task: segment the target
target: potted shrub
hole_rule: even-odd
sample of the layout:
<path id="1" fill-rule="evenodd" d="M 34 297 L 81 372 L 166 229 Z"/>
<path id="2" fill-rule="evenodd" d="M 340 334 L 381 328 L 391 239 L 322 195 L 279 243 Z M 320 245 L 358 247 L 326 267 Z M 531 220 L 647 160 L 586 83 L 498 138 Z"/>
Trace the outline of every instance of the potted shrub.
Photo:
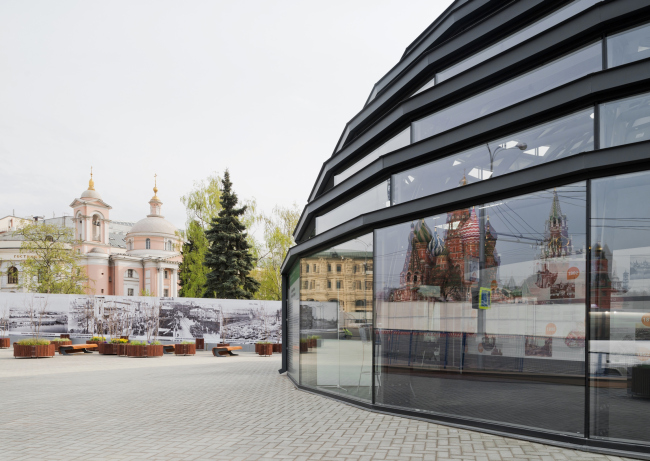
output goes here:
<path id="1" fill-rule="evenodd" d="M 72 345 L 72 341 L 70 339 L 66 338 L 55 338 L 51 340 L 51 342 L 54 346 L 55 352 L 59 352 L 60 347 L 63 346 Z"/>
<path id="2" fill-rule="evenodd" d="M 111 344 L 113 344 L 113 348 L 115 348 L 117 356 L 126 356 L 127 354 L 127 347 L 129 343 L 129 340 L 124 338 L 112 338 L 110 341 Z"/>
<path id="3" fill-rule="evenodd" d="M 86 339 L 86 344 L 97 344 L 104 343 L 106 342 L 106 338 L 103 336 L 98 336 L 96 335 L 91 337 L 91 339 L 87 340 Z"/>
<path id="4" fill-rule="evenodd" d="M 300 339 L 300 353 L 306 353 L 308 352 L 309 344 L 308 339 L 304 338 Z"/>
<path id="5" fill-rule="evenodd" d="M 633 397 L 650 398 L 650 365 L 638 365 L 631 368 L 631 375 L 630 390 Z"/>
<path id="6" fill-rule="evenodd" d="M 184 341 L 179 344 L 175 344 L 174 353 L 176 355 L 195 355 L 196 351 L 196 343 L 189 341 Z"/>
<path id="7" fill-rule="evenodd" d="M 0 348 L 10 348 L 10 339 L 8 336 L 8 331 L 9 321 L 8 323 L 9 318 L 6 309 L 4 309 L 0 317 Z"/>
<path id="8" fill-rule="evenodd" d="M 153 341 L 149 342 L 145 341 L 131 341 L 126 347 L 126 355 L 129 357 L 162 357 L 164 352 L 162 344 L 158 341 Z"/>
<path id="9" fill-rule="evenodd" d="M 55 345 L 48 340 L 40 338 L 30 338 L 17 341 L 14 344 L 14 358 L 28 358 L 51 357 L 55 356 Z"/>
<path id="10" fill-rule="evenodd" d="M 259 342 L 255 345 L 260 348 L 259 349 L 258 354 L 261 356 L 268 356 L 272 355 L 273 351 L 273 344 L 269 342 Z"/>
<path id="11" fill-rule="evenodd" d="M 48 297 L 37 297 L 33 295 L 26 301 L 27 313 L 29 319 L 32 332 L 32 338 L 21 340 L 14 343 L 14 357 L 19 358 L 28 358 L 53 357 L 55 353 L 55 345 L 47 339 L 40 338 L 40 329 L 42 325 L 43 318 L 47 311 Z"/>
<path id="12" fill-rule="evenodd" d="M 272 344 L 273 353 L 281 353 L 282 351 L 282 343 L 276 343 Z"/>
<path id="13" fill-rule="evenodd" d="M 204 350 L 205 348 L 205 342 L 204 338 L 196 338 L 195 341 L 195 346 L 196 350 Z"/>

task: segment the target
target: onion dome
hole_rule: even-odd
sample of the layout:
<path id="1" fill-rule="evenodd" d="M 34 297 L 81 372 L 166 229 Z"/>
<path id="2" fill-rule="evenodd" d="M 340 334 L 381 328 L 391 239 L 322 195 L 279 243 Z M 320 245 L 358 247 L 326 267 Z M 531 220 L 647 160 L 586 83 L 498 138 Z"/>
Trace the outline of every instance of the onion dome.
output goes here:
<path id="1" fill-rule="evenodd" d="M 415 243 L 424 243 L 428 244 L 431 241 L 432 237 L 431 231 L 427 224 L 425 223 L 424 219 L 420 219 L 415 225 L 413 230 Z"/>
<path id="2" fill-rule="evenodd" d="M 474 207 L 471 210 L 469 219 L 465 222 L 461 229 L 461 238 L 466 242 L 478 242 L 480 237 L 478 222 Z"/>
<path id="3" fill-rule="evenodd" d="M 438 256 L 443 253 L 445 244 L 443 240 L 440 236 L 434 227 L 434 232 L 433 236 L 428 245 L 428 249 L 431 255 Z"/>

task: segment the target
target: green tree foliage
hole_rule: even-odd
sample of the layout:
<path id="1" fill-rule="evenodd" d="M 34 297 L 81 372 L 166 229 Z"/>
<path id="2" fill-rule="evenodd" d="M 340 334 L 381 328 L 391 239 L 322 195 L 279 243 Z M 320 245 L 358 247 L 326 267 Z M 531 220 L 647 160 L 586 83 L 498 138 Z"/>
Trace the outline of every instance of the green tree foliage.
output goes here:
<path id="1" fill-rule="evenodd" d="M 246 205 L 236 208 L 238 200 L 232 188 L 229 173 L 226 169 L 222 183 L 220 202 L 222 208 L 219 212 L 217 217 L 212 219 L 209 229 L 206 233 L 209 245 L 204 264 L 211 270 L 207 275 L 205 297 L 212 297 L 226 299 L 252 299 L 259 288 L 259 282 L 249 275 L 254 267 L 254 261 L 247 238 L 246 227 L 241 221 L 247 210 Z"/>
<path id="2" fill-rule="evenodd" d="M 81 255 L 72 249 L 77 242 L 75 241 L 73 229 L 54 225 L 34 223 L 26 226 L 13 233 L 22 237 L 21 254 L 25 254 L 26 258 L 22 264 L 22 274 L 21 285 L 30 292 L 45 293 L 74 294 L 83 294 L 89 281 L 84 268 L 80 265 Z"/>
<path id="3" fill-rule="evenodd" d="M 186 232 L 186 241 L 183 243 L 181 252 L 183 257 L 179 270 L 179 277 L 181 288 L 179 292 L 179 296 L 184 297 L 191 297 L 198 298 L 203 297 L 205 290 L 205 286 L 208 269 L 204 264 L 208 244 L 204 229 L 198 220 L 193 220 L 189 222 Z"/>
<path id="4" fill-rule="evenodd" d="M 257 299 L 270 300 L 282 300 L 282 284 L 281 267 L 288 251 L 295 244 L 293 233 L 300 217 L 300 211 L 295 203 L 293 206 L 288 208 L 280 207 L 275 207 L 270 216 L 263 216 L 264 232 L 264 242 L 263 255 L 259 258 L 255 274 L 256 279 L 260 282 L 260 288 L 256 295 Z"/>
<path id="5" fill-rule="evenodd" d="M 203 229 L 207 229 L 213 218 L 216 218 L 221 208 L 220 199 L 221 190 L 220 189 L 221 179 L 215 172 L 205 180 L 194 182 L 194 189 L 187 194 L 181 197 L 181 201 L 186 208 L 189 224 L 193 221 L 198 221 Z"/>
<path id="6" fill-rule="evenodd" d="M 207 239 L 203 234 L 209 228 L 213 218 L 217 218 L 221 207 L 220 199 L 221 193 L 221 178 L 217 173 L 213 173 L 204 180 L 194 182 L 194 188 L 187 194 L 181 197 L 181 201 L 186 208 L 187 218 L 187 230 L 182 233 L 182 237 L 187 241 L 182 248 L 183 260 L 180 277 L 181 288 L 179 295 L 185 297 L 202 297 L 208 271 L 204 264 L 207 247 Z M 257 205 L 255 200 L 242 200 L 246 207 L 246 211 L 240 220 L 248 230 L 252 228 L 261 220 L 257 213 Z M 247 237 L 250 251 L 255 261 L 259 256 L 262 247 L 256 240 L 252 232 L 248 232 Z"/>

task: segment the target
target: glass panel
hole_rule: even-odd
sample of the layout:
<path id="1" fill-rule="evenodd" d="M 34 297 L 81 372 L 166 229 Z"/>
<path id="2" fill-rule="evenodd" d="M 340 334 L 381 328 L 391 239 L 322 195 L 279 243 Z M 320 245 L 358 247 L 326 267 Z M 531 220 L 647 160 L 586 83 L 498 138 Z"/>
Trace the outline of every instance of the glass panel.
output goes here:
<path id="1" fill-rule="evenodd" d="M 645 172 L 601 179 L 592 181 L 591 241 L 592 246 L 590 351 L 591 431 L 593 437 L 615 440 L 650 443 L 650 322 L 650 246 L 648 238 L 650 227 L 650 201 L 642 199 L 650 194 L 650 173 Z"/>
<path id="2" fill-rule="evenodd" d="M 300 291 L 301 329 L 300 334 L 301 384 L 355 398 L 371 400 L 372 348 L 372 292 L 373 270 L 373 235 L 369 234 L 301 259 L 301 264 L 316 265 L 316 270 L 302 275 L 308 288 Z"/>
<path id="3" fill-rule="evenodd" d="M 467 184 L 499 176 L 584 152 L 592 151 L 594 147 L 594 129 L 593 110 L 592 108 L 538 126 L 458 154 L 449 156 L 395 175 L 392 182 L 394 190 L 393 196 L 394 204 L 398 204 L 458 187 Z"/>
<path id="4" fill-rule="evenodd" d="M 288 346 L 287 344 L 288 362 L 288 373 L 296 382 L 300 383 L 299 364 L 299 330 L 300 320 L 299 316 L 300 286 L 300 265 L 296 263 L 291 270 L 289 276 L 289 290 L 287 302 Z"/>
<path id="5" fill-rule="evenodd" d="M 325 214 L 316 218 L 316 233 L 317 235 L 341 224 L 360 215 L 386 207 L 390 206 L 390 200 L 389 181 L 385 181 L 354 198 Z"/>
<path id="6" fill-rule="evenodd" d="M 409 127 L 400 133 L 360 160 L 341 173 L 334 176 L 334 185 L 337 185 L 379 158 L 380 157 L 388 153 L 406 146 L 410 144 L 410 127 Z"/>
<path id="7" fill-rule="evenodd" d="M 455 65 L 438 73 L 436 77 L 439 83 L 463 72 L 527 40 L 572 17 L 603 0 L 578 0 L 554 12 L 525 28 L 509 36 L 503 40 L 477 53 Z"/>
<path id="8" fill-rule="evenodd" d="M 413 122 L 413 143 L 443 132 L 513 105 L 594 72 L 602 70 L 602 49 L 600 41 L 570 54 L 454 105 L 439 111 L 423 119 Z"/>
<path id="9" fill-rule="evenodd" d="M 426 90 L 435 86 L 436 81 L 435 78 L 432 78 L 432 79 L 415 92 L 412 96 L 414 96 L 422 92 L 426 91 Z"/>
<path id="10" fill-rule="evenodd" d="M 584 433 L 586 184 L 579 183 L 430 217 L 376 231 L 375 323 L 376 327 L 376 403 L 489 422 L 495 422 L 570 434 Z"/>
<path id="11" fill-rule="evenodd" d="M 609 68 L 618 66 L 650 57 L 650 24 L 645 25 L 611 36 L 607 38 L 607 49 L 608 54 L 607 59 Z"/>
<path id="12" fill-rule="evenodd" d="M 607 103 L 600 106 L 600 112 L 601 128 L 600 132 L 601 148 L 604 148 L 650 140 L 650 94 L 642 95 Z"/>

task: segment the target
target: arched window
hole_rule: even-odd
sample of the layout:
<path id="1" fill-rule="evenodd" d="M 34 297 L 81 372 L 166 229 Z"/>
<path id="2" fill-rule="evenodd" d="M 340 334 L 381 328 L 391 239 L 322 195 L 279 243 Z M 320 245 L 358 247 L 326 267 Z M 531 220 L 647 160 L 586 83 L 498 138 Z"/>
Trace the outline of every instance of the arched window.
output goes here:
<path id="1" fill-rule="evenodd" d="M 150 246 L 151 242 L 149 238 L 147 238 L 146 241 L 146 249 L 150 249 Z"/>
<path id="2" fill-rule="evenodd" d="M 101 239 L 101 221 L 99 216 L 94 214 L 92 222 L 92 237 L 94 241 L 100 241 Z"/>
<path id="3" fill-rule="evenodd" d="M 358 307 L 365 307 L 366 305 L 366 301 L 364 300 L 356 300 L 355 302 L 355 306 Z"/>
<path id="4" fill-rule="evenodd" d="M 7 274 L 8 284 L 18 284 L 18 272 L 17 268 L 12 266 L 8 269 Z"/>

